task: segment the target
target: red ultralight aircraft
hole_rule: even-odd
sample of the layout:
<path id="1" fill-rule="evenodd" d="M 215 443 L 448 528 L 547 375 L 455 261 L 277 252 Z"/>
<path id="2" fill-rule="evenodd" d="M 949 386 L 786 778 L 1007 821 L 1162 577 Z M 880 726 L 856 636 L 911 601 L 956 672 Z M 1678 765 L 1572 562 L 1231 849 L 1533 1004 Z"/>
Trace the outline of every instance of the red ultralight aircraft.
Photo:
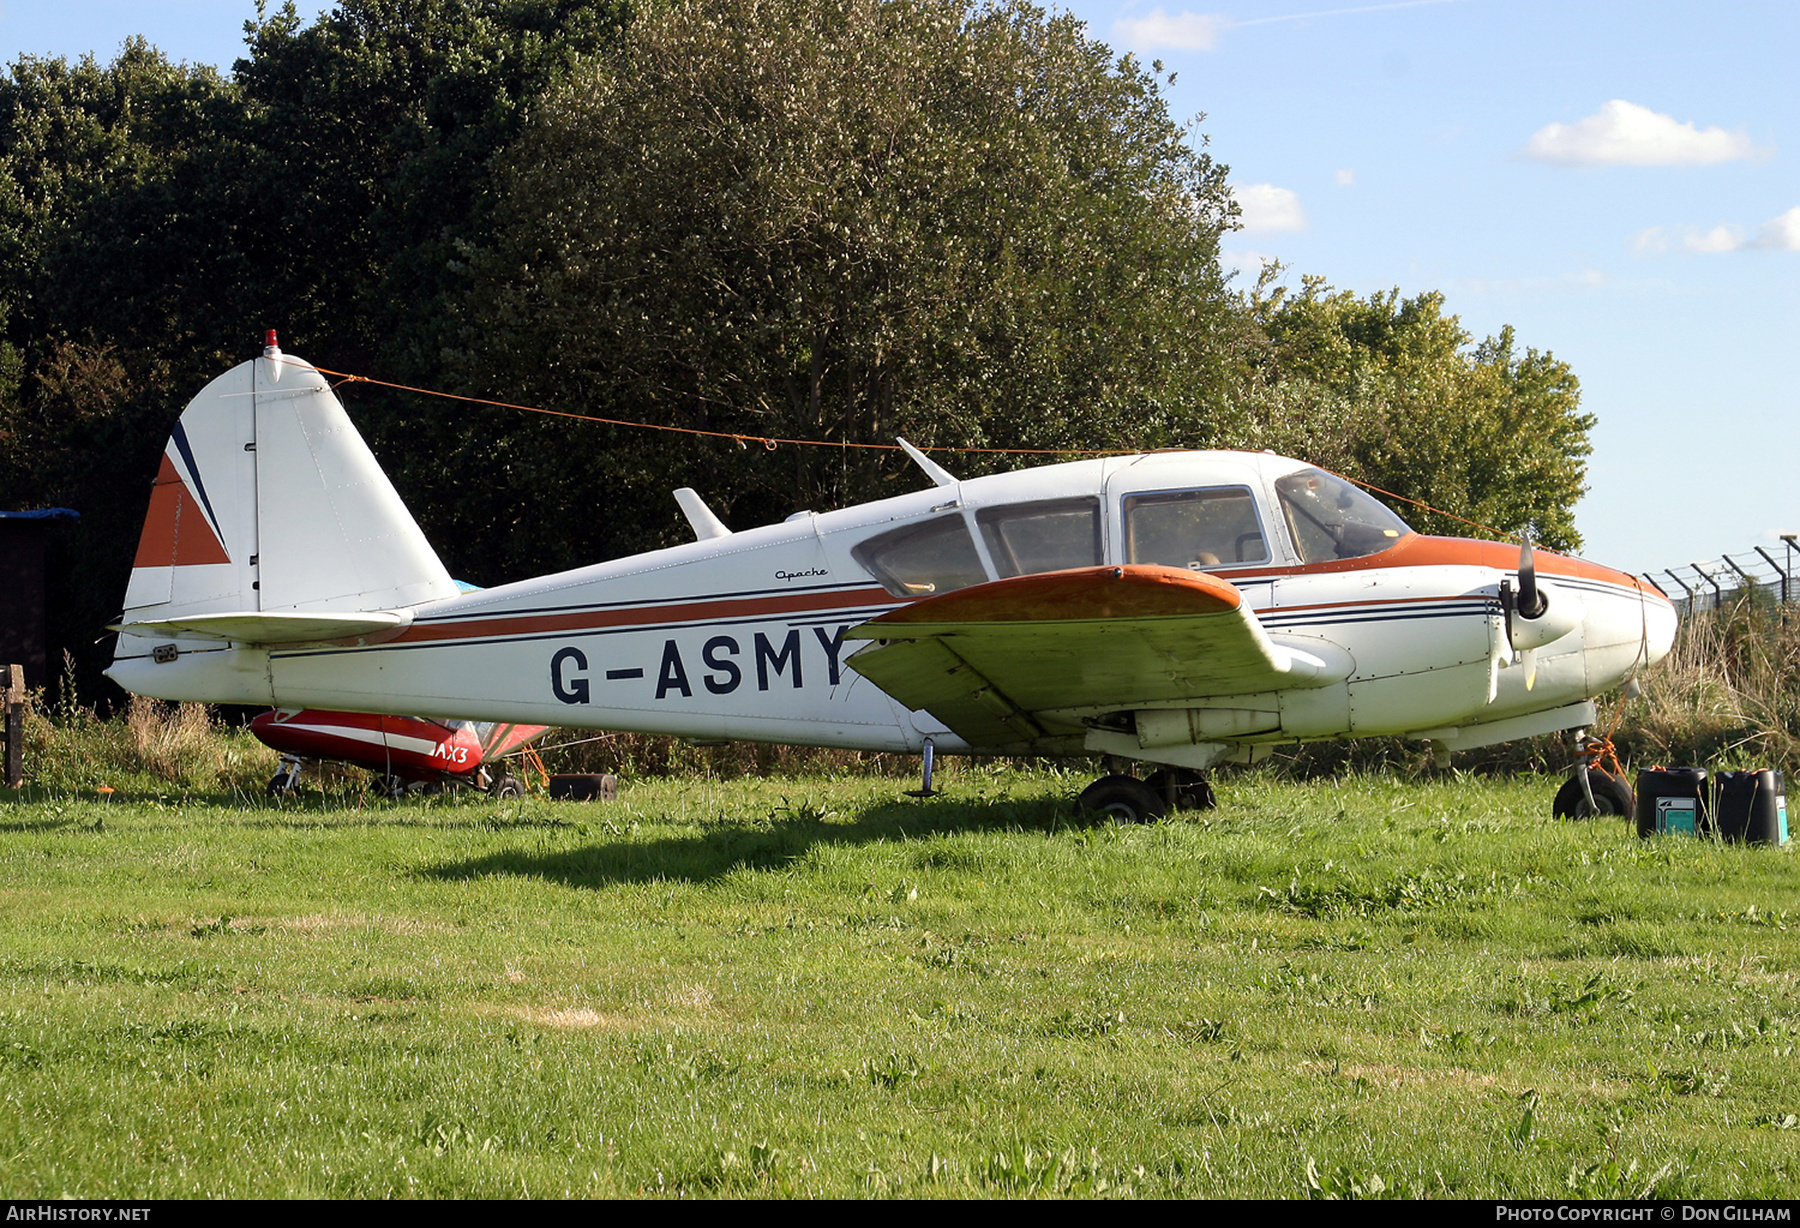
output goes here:
<path id="1" fill-rule="evenodd" d="M 524 746 L 549 727 L 541 725 L 432 719 L 312 709 L 278 708 L 253 719 L 249 729 L 260 741 L 283 754 L 282 766 L 267 788 L 272 795 L 294 791 L 304 759 L 350 763 L 377 773 L 384 791 L 394 796 L 416 784 L 471 784 L 499 798 L 524 794 L 524 782 L 504 772 L 490 773 L 487 766 Z"/>

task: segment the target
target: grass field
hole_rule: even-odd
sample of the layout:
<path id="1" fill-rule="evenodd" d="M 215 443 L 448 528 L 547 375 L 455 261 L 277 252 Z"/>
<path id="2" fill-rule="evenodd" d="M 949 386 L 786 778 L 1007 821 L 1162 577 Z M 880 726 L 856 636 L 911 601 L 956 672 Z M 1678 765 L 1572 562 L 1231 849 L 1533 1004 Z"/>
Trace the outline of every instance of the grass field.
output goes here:
<path id="1" fill-rule="evenodd" d="M 276 805 L 249 796 L 41 790 L 0 806 L 0 1183 L 12 1197 L 745 1195 L 1112 1196 L 1791 1197 L 1799 1187 L 1800 918 L 1790 854 L 1669 838 L 1641 842 L 1620 823 L 1553 824 L 1547 782 L 1223 779 L 1221 809 L 1134 829 L 1078 821 L 1067 802 L 1085 778 L 951 765 L 943 798 L 914 802 L 895 779 L 662 780 L 629 786 L 614 805 L 439 798 L 388 804 L 349 791 Z"/>

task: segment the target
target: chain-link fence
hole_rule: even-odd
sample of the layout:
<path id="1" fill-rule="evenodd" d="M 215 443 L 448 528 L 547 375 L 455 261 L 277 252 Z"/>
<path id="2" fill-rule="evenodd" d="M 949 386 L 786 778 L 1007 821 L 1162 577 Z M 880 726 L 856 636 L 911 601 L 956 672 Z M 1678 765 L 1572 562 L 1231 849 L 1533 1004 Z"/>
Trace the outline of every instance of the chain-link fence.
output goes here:
<path id="1" fill-rule="evenodd" d="M 1800 552 L 1794 539 L 1784 537 L 1774 549 L 1756 546 L 1745 551 L 1722 555 L 1716 560 L 1693 562 L 1642 575 L 1669 596 L 1681 615 L 1719 608 L 1747 595 L 1782 604 L 1800 600 L 1800 576 L 1794 569 L 1800 565 Z"/>

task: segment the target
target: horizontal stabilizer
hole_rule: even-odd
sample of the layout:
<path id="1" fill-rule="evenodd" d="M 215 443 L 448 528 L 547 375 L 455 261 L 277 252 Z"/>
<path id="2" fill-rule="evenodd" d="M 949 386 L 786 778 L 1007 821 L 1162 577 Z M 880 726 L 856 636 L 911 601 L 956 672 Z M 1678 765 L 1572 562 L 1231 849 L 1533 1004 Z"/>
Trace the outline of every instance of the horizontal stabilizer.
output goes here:
<path id="1" fill-rule="evenodd" d="M 384 639 L 403 630 L 412 623 L 411 611 L 382 611 L 347 613 L 244 611 L 193 615 L 154 621 L 129 622 L 112 628 L 123 633 L 142 637 L 187 635 L 251 645 L 281 645 L 328 642 L 381 635 Z"/>

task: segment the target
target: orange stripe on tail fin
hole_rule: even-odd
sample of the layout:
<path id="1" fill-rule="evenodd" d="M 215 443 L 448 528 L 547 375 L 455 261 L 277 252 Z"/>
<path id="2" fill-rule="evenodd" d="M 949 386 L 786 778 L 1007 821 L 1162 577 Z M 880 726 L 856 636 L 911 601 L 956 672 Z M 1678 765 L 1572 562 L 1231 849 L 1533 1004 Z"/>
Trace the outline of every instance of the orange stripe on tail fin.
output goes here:
<path id="1" fill-rule="evenodd" d="M 231 559 L 169 456 L 165 452 L 152 492 L 149 508 L 134 561 L 134 568 L 228 563 Z"/>

